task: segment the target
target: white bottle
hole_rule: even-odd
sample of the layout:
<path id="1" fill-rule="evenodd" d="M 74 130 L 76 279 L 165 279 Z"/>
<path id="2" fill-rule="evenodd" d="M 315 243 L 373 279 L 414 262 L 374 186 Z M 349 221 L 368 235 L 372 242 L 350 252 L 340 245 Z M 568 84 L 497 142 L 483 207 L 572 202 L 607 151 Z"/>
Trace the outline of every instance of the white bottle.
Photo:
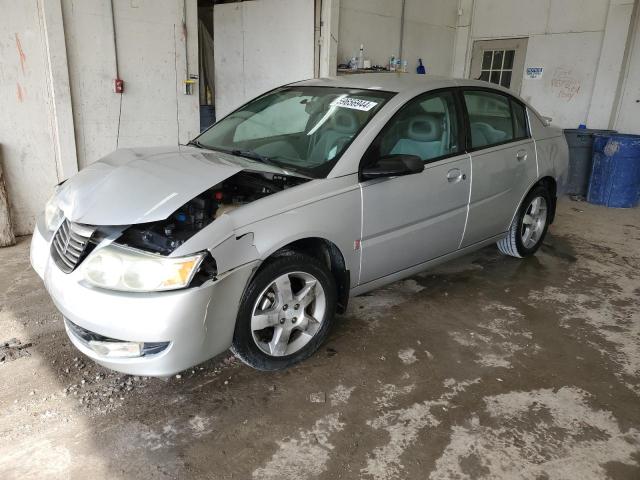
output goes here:
<path id="1" fill-rule="evenodd" d="M 361 43 L 358 55 L 357 63 L 358 69 L 363 69 L 364 67 L 364 47 Z"/>

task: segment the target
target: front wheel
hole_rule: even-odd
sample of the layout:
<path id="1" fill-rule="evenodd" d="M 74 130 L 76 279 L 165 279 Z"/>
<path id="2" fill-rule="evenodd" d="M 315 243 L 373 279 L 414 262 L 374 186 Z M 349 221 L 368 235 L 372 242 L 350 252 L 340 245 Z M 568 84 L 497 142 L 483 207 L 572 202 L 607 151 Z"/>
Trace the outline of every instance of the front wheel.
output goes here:
<path id="1" fill-rule="evenodd" d="M 549 223 L 551 200 L 548 190 L 542 186 L 538 186 L 533 189 L 525 198 L 520 207 L 517 214 L 514 218 L 506 237 L 500 240 L 497 244 L 499 249 L 503 254 L 519 258 L 523 258 L 533 255 L 541 245 L 547 232 Z"/>
<path id="2" fill-rule="evenodd" d="M 307 358 L 317 350 L 328 335 L 336 309 L 336 287 L 333 277 L 323 263 L 312 257 L 298 253 L 291 253 L 272 260 L 262 268 L 250 282 L 243 296 L 238 314 L 231 351 L 241 360 L 254 368 L 267 371 L 284 369 Z"/>

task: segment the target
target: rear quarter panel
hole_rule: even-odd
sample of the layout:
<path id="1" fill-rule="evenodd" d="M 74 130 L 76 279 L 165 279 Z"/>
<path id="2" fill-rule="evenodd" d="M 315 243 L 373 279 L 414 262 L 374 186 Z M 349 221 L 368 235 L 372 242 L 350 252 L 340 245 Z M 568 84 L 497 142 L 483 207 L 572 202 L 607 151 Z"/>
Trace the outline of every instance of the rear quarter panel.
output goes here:
<path id="1" fill-rule="evenodd" d="M 552 126 L 545 126 L 535 111 L 529 110 L 529 118 L 532 135 L 536 143 L 536 147 L 538 163 L 538 178 L 549 176 L 556 180 L 559 196 L 565 192 L 568 171 L 569 153 L 568 146 L 562 129 Z"/>

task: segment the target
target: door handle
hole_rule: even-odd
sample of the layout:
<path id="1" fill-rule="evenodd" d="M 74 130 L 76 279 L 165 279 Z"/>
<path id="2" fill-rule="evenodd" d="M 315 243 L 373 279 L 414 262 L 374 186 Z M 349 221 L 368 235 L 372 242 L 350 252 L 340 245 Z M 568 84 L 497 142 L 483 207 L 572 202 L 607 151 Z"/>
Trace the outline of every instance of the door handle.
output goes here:
<path id="1" fill-rule="evenodd" d="M 528 154 L 526 150 L 521 150 L 516 153 L 516 159 L 519 161 L 525 161 L 527 158 Z"/>
<path id="2" fill-rule="evenodd" d="M 446 177 L 448 182 L 451 183 L 458 182 L 465 179 L 467 175 L 464 175 L 460 169 L 456 168 L 455 168 L 448 171 Z"/>

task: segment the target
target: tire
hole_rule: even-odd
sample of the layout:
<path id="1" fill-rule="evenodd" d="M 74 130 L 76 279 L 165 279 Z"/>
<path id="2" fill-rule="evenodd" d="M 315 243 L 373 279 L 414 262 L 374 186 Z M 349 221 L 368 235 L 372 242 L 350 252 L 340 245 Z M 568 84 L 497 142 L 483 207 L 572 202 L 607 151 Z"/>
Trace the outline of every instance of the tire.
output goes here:
<path id="1" fill-rule="evenodd" d="M 539 185 L 533 188 L 527 195 L 520 206 L 505 238 L 497 242 L 498 249 L 503 254 L 518 258 L 523 258 L 531 256 L 536 252 L 543 242 L 547 232 L 551 215 L 552 200 L 549 191 L 543 186 Z"/>
<path id="2" fill-rule="evenodd" d="M 332 274 L 324 264 L 315 258 L 301 253 L 292 252 L 284 256 L 275 257 L 263 266 L 249 283 L 243 295 L 238 313 L 231 350 L 243 362 L 258 370 L 273 371 L 287 368 L 311 356 L 327 338 L 334 320 L 337 302 L 336 286 Z"/>

